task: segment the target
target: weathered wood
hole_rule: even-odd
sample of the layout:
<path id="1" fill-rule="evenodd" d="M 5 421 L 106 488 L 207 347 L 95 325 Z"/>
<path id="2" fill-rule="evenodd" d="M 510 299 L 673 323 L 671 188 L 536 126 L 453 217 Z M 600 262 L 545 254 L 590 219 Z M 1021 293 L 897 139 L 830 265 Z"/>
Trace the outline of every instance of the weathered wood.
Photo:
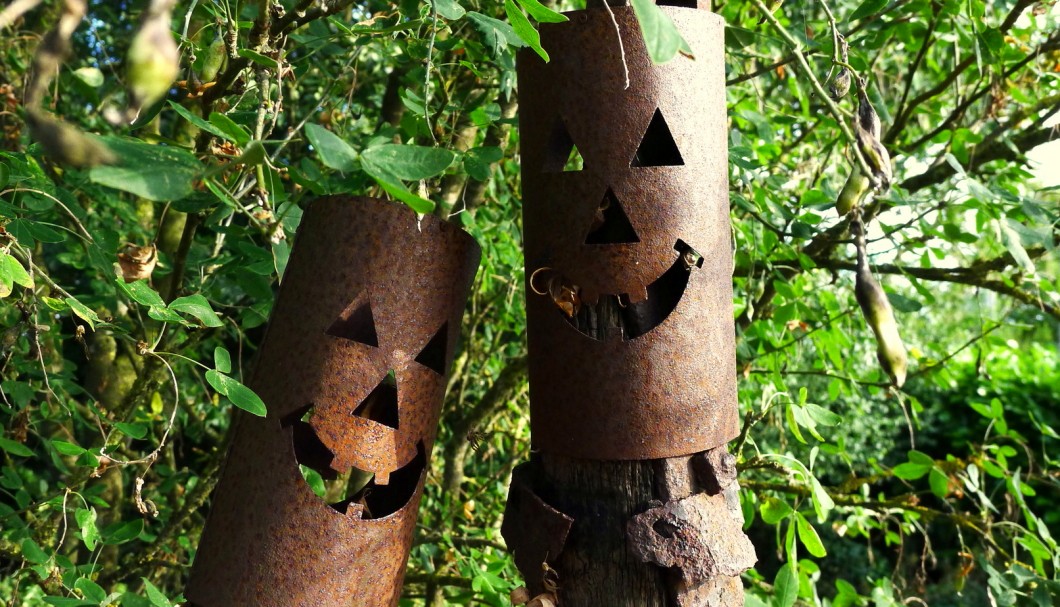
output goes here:
<path id="1" fill-rule="evenodd" d="M 543 499 L 575 520 L 562 555 L 549 564 L 559 572 L 560 599 L 562 607 L 667 607 L 667 582 L 664 569 L 638 560 L 627 547 L 626 526 L 632 516 L 646 510 L 654 498 L 654 473 L 651 461 L 603 461 L 579 460 L 542 453 L 543 486 L 539 488 Z"/>

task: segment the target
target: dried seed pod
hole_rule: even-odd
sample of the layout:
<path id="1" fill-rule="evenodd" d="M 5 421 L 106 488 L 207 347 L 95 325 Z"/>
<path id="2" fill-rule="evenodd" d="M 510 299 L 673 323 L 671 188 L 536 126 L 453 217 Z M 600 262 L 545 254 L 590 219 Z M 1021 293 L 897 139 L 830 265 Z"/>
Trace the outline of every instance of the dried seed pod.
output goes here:
<path id="1" fill-rule="evenodd" d="M 865 82 L 862 78 L 858 80 L 858 95 L 859 101 L 857 117 L 855 121 L 855 135 L 858 148 L 872 171 L 872 176 L 875 182 L 884 190 L 888 188 L 892 180 L 892 173 L 890 156 L 886 149 L 880 141 L 881 133 L 881 123 L 876 111 L 868 99 L 865 90 Z"/>
<path id="2" fill-rule="evenodd" d="M 557 603 L 557 600 L 554 594 L 547 592 L 536 596 L 528 603 L 527 607 L 556 607 Z"/>
<path id="3" fill-rule="evenodd" d="M 129 91 L 129 106 L 127 118 L 134 120 L 143 108 L 153 105 L 168 93 L 179 72 L 179 52 L 171 30 L 171 11 L 176 0 L 152 0 L 131 43 L 127 56 L 127 76 Z"/>
<path id="4" fill-rule="evenodd" d="M 130 283 L 138 280 L 150 278 L 157 264 L 157 249 L 152 243 L 141 247 L 130 243 L 118 255 L 118 259 L 124 281 Z"/>
<path id="5" fill-rule="evenodd" d="M 77 168 L 82 168 L 115 162 L 117 158 L 109 148 L 98 140 L 88 136 L 75 127 L 32 108 L 28 108 L 26 120 L 33 138 L 41 145 L 47 155 L 60 164 Z"/>
<path id="6" fill-rule="evenodd" d="M 836 206 L 837 213 L 841 217 L 846 215 L 853 209 L 859 206 L 861 201 L 871 185 L 871 180 L 861 172 L 859 168 L 855 166 L 853 171 L 844 185 L 837 199 Z"/>
<path id="7" fill-rule="evenodd" d="M 510 595 L 510 602 L 514 605 L 522 605 L 530 601 L 531 599 L 529 591 L 524 585 L 511 590 Z"/>
<path id="8" fill-rule="evenodd" d="M 873 138 L 878 139 L 881 137 L 881 122 L 875 109 L 867 97 L 865 80 L 859 78 L 858 87 L 858 98 L 859 102 L 857 115 L 858 125 L 865 131 L 871 134 Z"/>
<path id="9" fill-rule="evenodd" d="M 893 310 L 885 293 L 873 276 L 868 266 L 863 228 L 859 221 L 851 225 L 855 232 L 855 243 L 857 254 L 855 296 L 867 322 L 874 332 L 877 342 L 877 358 L 885 372 L 889 375 L 894 385 L 901 388 L 906 378 L 908 361 L 904 344 L 901 339 Z"/>

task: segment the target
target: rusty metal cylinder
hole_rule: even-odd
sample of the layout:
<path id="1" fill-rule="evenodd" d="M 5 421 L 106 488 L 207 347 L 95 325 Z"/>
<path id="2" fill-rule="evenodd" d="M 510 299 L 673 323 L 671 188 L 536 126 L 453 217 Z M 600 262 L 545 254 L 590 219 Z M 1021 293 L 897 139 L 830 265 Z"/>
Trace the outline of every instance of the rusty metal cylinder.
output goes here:
<path id="1" fill-rule="evenodd" d="M 460 331 L 460 320 L 480 255 L 474 240 L 456 227 L 432 216 L 418 217 L 402 205 L 367 198 L 331 197 L 313 201 L 304 216 L 250 385 L 267 404 L 267 417 L 237 414 L 232 442 L 201 541 L 185 596 L 197 607 L 393 606 L 398 603 L 431 447 L 434 441 L 449 368 Z M 328 490 L 319 496 L 306 479 L 313 479 Z"/>
<path id="2" fill-rule="evenodd" d="M 728 198 L 723 19 L 707 10 L 665 6 L 665 10 L 691 47 L 695 59 L 680 55 L 662 66 L 651 63 L 631 7 L 613 7 L 624 55 L 609 13 L 603 7 L 568 13 L 569 22 L 541 25 L 541 39 L 552 60 L 547 63 L 525 49 L 519 56 L 519 79 L 532 442 L 537 451 L 598 460 L 640 460 L 682 456 L 715 448 L 738 435 L 731 273 L 732 257 Z M 600 300 L 613 301 L 625 328 L 591 337 L 579 328 L 606 320 L 596 316 Z"/>

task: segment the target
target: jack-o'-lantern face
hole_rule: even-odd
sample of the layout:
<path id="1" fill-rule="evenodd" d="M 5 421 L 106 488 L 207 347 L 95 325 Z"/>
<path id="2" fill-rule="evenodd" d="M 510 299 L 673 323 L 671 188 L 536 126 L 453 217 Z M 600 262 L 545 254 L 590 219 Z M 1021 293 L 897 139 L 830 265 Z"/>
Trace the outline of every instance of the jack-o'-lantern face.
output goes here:
<path id="1" fill-rule="evenodd" d="M 541 42 L 552 58 L 547 63 L 532 52 L 519 54 L 520 128 L 532 443 L 536 449 L 589 459 L 652 459 L 685 455 L 722 444 L 737 433 L 731 278 L 732 259 L 729 221 L 727 132 L 724 89 L 723 20 L 705 10 L 664 9 L 688 39 L 695 60 L 682 56 L 660 66 L 651 62 L 631 9 L 613 10 L 625 53 L 616 51 L 614 22 L 608 11 L 579 11 L 567 22 L 541 27 Z"/>
<path id="2" fill-rule="evenodd" d="M 440 256 L 429 247 L 443 243 L 467 250 L 467 238 L 457 227 L 438 222 L 416 228 L 416 222 L 386 205 L 365 206 L 355 218 L 361 228 L 357 238 L 331 245 L 307 239 L 298 241 L 253 382 L 269 407 L 270 416 L 291 436 L 298 465 L 317 491 L 324 482 L 327 501 L 341 511 L 368 493 L 370 502 L 390 493 L 411 496 L 437 433 L 437 420 L 445 388 L 445 375 L 456 338 L 464 285 L 471 283 L 463 256 Z M 378 226 L 389 221 L 412 222 L 413 238 L 386 240 L 377 237 Z M 364 517 L 385 516 L 386 512 L 369 504 Z M 401 506 L 403 500 L 387 498 L 387 502 Z M 330 258 L 326 267 L 317 266 L 318 260 Z M 339 233 L 339 225 L 320 229 Z M 323 224 L 323 214 L 311 218 Z"/>
<path id="3" fill-rule="evenodd" d="M 424 414 L 435 408 L 424 404 L 441 398 L 446 367 L 448 323 L 444 322 L 417 352 L 392 347 L 396 338 L 377 328 L 370 287 L 357 295 L 326 328 L 322 344 L 328 372 L 344 379 L 320 393 L 314 403 L 305 405 L 284 417 L 280 424 L 290 429 L 296 457 L 308 482 L 318 491 L 323 487 L 325 500 L 335 509 L 344 512 L 350 507 L 361 509 L 363 518 L 377 518 L 395 512 L 411 497 L 426 463 L 425 440 L 434 436 L 432 416 Z"/>
<path id="4" fill-rule="evenodd" d="M 401 205 L 362 198 L 336 197 L 315 201 L 305 213 L 251 384 L 267 405 L 266 418 L 238 415 L 228 458 L 200 544 L 187 594 L 191 603 L 205 607 L 236 605 L 283 607 L 294 605 L 393 607 L 397 602 L 445 387 L 445 373 L 453 352 L 465 299 L 477 266 L 477 246 L 455 226 L 431 217 L 418 218 Z"/>
<path id="5" fill-rule="evenodd" d="M 678 305 L 694 270 L 702 267 L 703 257 L 681 237 L 668 241 L 672 249 L 665 255 L 647 264 L 660 269 L 645 280 L 631 281 L 632 276 L 644 276 L 641 266 L 645 248 L 655 256 L 659 249 L 650 238 L 666 237 L 656 233 L 652 206 L 665 202 L 658 200 L 638 200 L 643 191 L 635 189 L 630 200 L 641 203 L 628 210 L 610 182 L 600 197 L 562 201 L 570 205 L 566 210 L 573 219 L 572 226 L 543 247 L 553 255 L 531 271 L 529 286 L 536 295 L 549 297 L 571 325 L 583 333 L 595 337 L 594 330 L 598 310 L 594 308 L 601 297 L 613 300 L 621 312 L 623 329 L 620 337 L 627 340 L 646 334 L 663 322 Z M 557 117 L 544 153 L 541 171 L 563 186 L 579 193 L 593 181 L 592 176 L 580 176 L 593 163 L 581 154 L 562 117 Z M 680 167 L 685 163 L 661 111 L 656 109 L 628 163 L 629 174 L 635 176 L 652 167 Z M 645 231 L 650 240 L 643 242 L 639 231 Z M 586 181 L 585 187 L 578 183 L 581 178 Z"/>

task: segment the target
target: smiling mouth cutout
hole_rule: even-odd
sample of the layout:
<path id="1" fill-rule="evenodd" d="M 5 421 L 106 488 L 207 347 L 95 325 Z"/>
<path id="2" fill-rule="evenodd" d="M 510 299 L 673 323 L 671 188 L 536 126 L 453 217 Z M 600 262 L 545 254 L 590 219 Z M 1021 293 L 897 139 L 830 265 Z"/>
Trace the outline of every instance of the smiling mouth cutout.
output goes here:
<path id="1" fill-rule="evenodd" d="M 681 300 L 693 270 L 702 267 L 703 257 L 679 238 L 673 247 L 678 254 L 672 265 L 660 276 L 646 287 L 647 298 L 642 301 L 632 302 L 628 294 L 601 294 L 595 305 L 582 302 L 580 288 L 569 279 L 553 268 L 543 267 L 534 271 L 530 279 L 530 288 L 535 294 L 549 297 L 567 322 L 584 335 L 596 340 L 606 341 L 619 339 L 625 341 L 631 340 L 650 332 L 668 318 Z"/>

